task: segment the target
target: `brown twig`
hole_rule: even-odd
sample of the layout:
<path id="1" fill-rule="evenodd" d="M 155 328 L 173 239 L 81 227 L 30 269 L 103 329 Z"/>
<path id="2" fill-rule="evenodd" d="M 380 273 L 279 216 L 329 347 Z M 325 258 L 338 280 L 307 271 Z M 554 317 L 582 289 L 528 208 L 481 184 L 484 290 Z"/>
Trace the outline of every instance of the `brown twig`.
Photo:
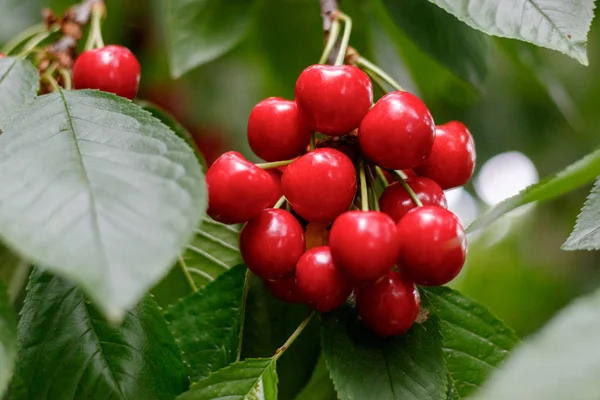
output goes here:
<path id="1" fill-rule="evenodd" d="M 332 22 L 332 17 L 334 13 L 338 10 L 338 0 L 320 0 L 321 15 L 323 20 L 323 30 L 326 34 L 330 31 Z"/>
<path id="2" fill-rule="evenodd" d="M 62 26 L 63 37 L 53 44 L 49 50 L 53 54 L 58 55 L 66 53 L 72 55 L 77 45 L 78 41 L 81 37 L 81 28 L 85 25 L 89 23 L 94 7 L 104 7 L 104 0 L 85 0 L 80 3 L 70 8 L 63 17 Z"/>

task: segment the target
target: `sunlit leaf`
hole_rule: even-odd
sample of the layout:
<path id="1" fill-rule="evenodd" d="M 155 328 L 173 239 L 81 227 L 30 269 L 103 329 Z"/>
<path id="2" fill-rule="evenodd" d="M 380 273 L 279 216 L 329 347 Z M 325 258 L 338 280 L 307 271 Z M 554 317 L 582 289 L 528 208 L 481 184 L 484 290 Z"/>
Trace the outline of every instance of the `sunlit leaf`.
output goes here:
<path id="1" fill-rule="evenodd" d="M 37 93 L 39 85 L 39 76 L 37 71 L 29 61 L 14 57 L 0 58 L 0 129 L 2 129 L 10 119 L 14 117 L 16 112 L 23 106 L 33 100 Z"/>

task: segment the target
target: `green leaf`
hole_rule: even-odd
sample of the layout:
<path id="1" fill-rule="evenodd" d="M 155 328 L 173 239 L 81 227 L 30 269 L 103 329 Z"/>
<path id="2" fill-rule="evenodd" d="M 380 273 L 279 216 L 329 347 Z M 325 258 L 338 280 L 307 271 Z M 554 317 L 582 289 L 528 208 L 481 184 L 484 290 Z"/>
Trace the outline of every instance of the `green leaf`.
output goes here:
<path id="1" fill-rule="evenodd" d="M 39 86 L 39 76 L 37 71 L 29 61 L 14 57 L 6 57 L 0 59 L 0 128 L 4 128 L 6 124 L 20 108 L 33 100 L 37 93 Z"/>
<path id="2" fill-rule="evenodd" d="M 556 316 L 541 330 L 513 351 L 500 370 L 495 373 L 474 398 L 483 400 L 528 399 L 561 400 L 586 400 L 597 399 L 600 392 L 600 382 L 598 378 L 600 371 L 600 346 L 598 346 L 598 332 L 600 328 L 600 290 L 592 294 L 575 301 Z"/>
<path id="3" fill-rule="evenodd" d="M 324 356 L 321 354 L 309 381 L 295 399 L 296 400 L 337 400 L 338 398 L 334 386 L 327 369 Z"/>
<path id="4" fill-rule="evenodd" d="M 168 309 L 164 317 L 169 323 L 169 327 L 182 352 L 183 359 L 189 367 L 190 381 L 196 381 L 207 376 L 212 372 L 224 367 L 237 360 L 240 342 L 240 329 L 244 313 L 243 304 L 243 295 L 246 270 L 245 265 L 238 265 L 225 273 L 201 290 L 182 300 Z"/>
<path id="5" fill-rule="evenodd" d="M 243 361 L 234 363 L 214 373 L 192 385 L 189 391 L 177 397 L 177 400 L 211 400 L 215 399 L 240 400 L 277 400 L 277 384 L 276 361 L 270 358 L 264 359 L 247 359 Z"/>
<path id="6" fill-rule="evenodd" d="M 594 14 L 594 0 L 562 1 L 511 0 L 430 0 L 473 28 L 478 29 L 488 34 L 502 37 L 518 39 L 565 53 L 585 65 L 588 65 L 587 52 L 587 36 Z"/>
<path id="7" fill-rule="evenodd" d="M 165 126 L 139 107 L 114 95 L 96 91 L 63 91 L 39 97 L 7 126 L 0 138 L 0 185 L 6 194 L 0 198 L 0 236 L 20 253 L 57 273 L 65 276 L 81 286 L 111 320 L 119 320 L 126 309 L 133 307 L 146 290 L 166 274 L 198 224 L 206 205 L 206 191 L 202 172 L 192 150 Z"/>
<path id="8" fill-rule="evenodd" d="M 451 385 L 448 397 L 458 399 L 466 397 L 482 384 L 489 375 L 505 358 L 518 340 L 514 332 L 507 327 L 484 307 L 473 300 L 464 296 L 458 292 L 445 287 L 420 288 L 424 298 L 423 307 L 429 309 L 440 321 L 440 326 L 443 339 L 443 350 Z"/>
<path id="9" fill-rule="evenodd" d="M 483 83 L 487 74 L 491 46 L 490 41 L 486 36 L 469 28 L 451 16 L 435 5 L 422 0 L 383 0 L 389 15 L 396 25 L 402 29 L 421 49 L 439 62 L 459 77 L 478 86 Z"/>
<path id="10" fill-rule="evenodd" d="M 246 34 L 255 0 L 167 0 L 167 11 L 166 9 L 168 46 L 171 74 L 175 78 L 200 65 L 216 59 L 233 48 Z"/>
<path id="11" fill-rule="evenodd" d="M 442 337 L 437 317 L 430 317 L 425 324 L 416 324 L 405 334 L 383 340 L 373 335 L 357 321 L 354 311 L 348 306 L 323 316 L 322 346 L 328 368 L 340 399 L 367 399 L 371 400 L 406 399 L 422 400 L 435 399 L 446 399 L 447 389 L 447 377 L 442 350 Z"/>
<path id="12" fill-rule="evenodd" d="M 0 281 L 0 397 L 1 399 L 11 379 L 17 356 L 17 331 L 16 318 L 10 301 L 4 285 Z"/>
<path id="13" fill-rule="evenodd" d="M 13 399 L 50 399 L 57 400 L 88 399 L 160 399 L 171 400 L 187 388 L 187 375 L 176 344 L 157 306 L 151 298 L 146 297 L 131 311 L 127 313 L 120 327 L 109 325 L 76 287 L 59 277 L 35 270 L 31 277 L 25 302 L 19 323 L 19 361 L 11 395 Z"/>
<path id="14" fill-rule="evenodd" d="M 518 194 L 503 201 L 494 207 L 474 222 L 468 227 L 467 232 L 472 232 L 487 226 L 509 212 L 523 205 L 533 202 L 540 202 L 547 201 L 576 189 L 594 180 L 600 173 L 600 149 L 599 149 L 579 160 L 555 175 L 545 180 L 531 186 L 522 191 Z"/>
<path id="15" fill-rule="evenodd" d="M 585 204 L 577 218 L 577 222 L 573 231 L 565 243 L 560 247 L 564 250 L 596 250 L 600 249 L 600 178 L 595 184 L 585 203 Z"/>

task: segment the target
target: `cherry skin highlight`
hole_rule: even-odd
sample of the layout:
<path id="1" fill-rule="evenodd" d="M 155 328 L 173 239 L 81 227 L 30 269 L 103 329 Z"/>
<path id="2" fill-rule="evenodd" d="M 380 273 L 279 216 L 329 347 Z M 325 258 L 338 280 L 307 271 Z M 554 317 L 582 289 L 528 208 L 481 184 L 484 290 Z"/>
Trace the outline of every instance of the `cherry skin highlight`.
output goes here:
<path id="1" fill-rule="evenodd" d="M 265 171 L 248 161 L 239 152 L 227 152 L 217 159 L 207 171 L 206 178 L 208 189 L 209 204 L 207 214 L 217 221 L 227 224 L 232 224 L 245 222 L 255 217 L 270 204 L 277 195 L 278 189 L 272 177 Z"/>
<path id="2" fill-rule="evenodd" d="M 283 174 L 282 183 L 283 193 L 292 207 L 301 217 L 310 222 L 325 222 L 334 220 L 337 216 L 348 210 L 354 198 L 356 190 L 356 172 L 352 161 L 345 155 L 337 150 L 329 148 L 321 148 L 310 152 L 288 165 Z"/>
<path id="3" fill-rule="evenodd" d="M 360 147 L 367 157 L 382 167 L 397 170 L 412 168 L 422 164 L 430 153 L 434 140 L 435 127 L 433 119 L 425 104 L 417 97 L 407 92 L 396 91 L 387 94 L 377 101 L 361 122 L 358 132 Z"/>
<path id="4" fill-rule="evenodd" d="M 295 304 L 302 304 L 306 302 L 303 295 L 298 288 L 294 276 L 273 280 L 266 280 L 264 281 L 267 288 L 273 296 L 285 302 Z"/>
<path id="5" fill-rule="evenodd" d="M 475 166 L 476 157 L 474 140 L 467 127 L 458 121 L 453 121 L 443 125 L 439 125 L 436 129 L 436 135 L 430 155 L 423 164 L 416 168 L 418 175 L 428 177 L 436 181 L 444 190 L 464 185 L 472 176 Z"/>
<path id="6" fill-rule="evenodd" d="M 402 276 L 418 285 L 439 286 L 448 283 L 458 275 L 465 262 L 467 245 L 465 232 L 457 217 L 448 210 L 435 206 L 423 206 L 411 210 L 398 222 L 398 239 L 400 243 L 400 250 L 398 260 L 398 265 Z"/>
<path id="7" fill-rule="evenodd" d="M 287 160 L 301 155 L 309 143 L 312 131 L 300 113 L 295 102 L 275 97 L 271 97 L 259 102 L 252 110 L 248 120 L 247 131 L 250 146 L 256 155 L 269 162 Z"/>
<path id="8" fill-rule="evenodd" d="M 417 288 L 413 283 L 403 280 L 398 272 L 392 271 L 377 281 L 362 287 L 356 291 L 356 308 L 364 324 L 376 334 L 383 338 L 404 333 L 412 326 L 418 315 L 420 307 L 420 296 Z"/>
<path id="9" fill-rule="evenodd" d="M 388 272 L 395 263 L 398 255 L 399 247 L 396 224 L 389 216 L 381 212 L 371 211 L 366 212 L 358 211 L 349 211 L 339 216 L 334 222 L 330 231 L 329 244 L 336 266 L 354 282 L 360 282 L 376 280 Z"/>
<path id="10" fill-rule="evenodd" d="M 394 182 L 385 189 L 379 199 L 379 203 L 381 211 L 387 214 L 397 223 L 407 212 L 416 207 L 416 205 L 407 191 L 400 182 Z M 422 177 L 414 177 L 406 180 L 406 183 L 411 187 L 423 205 L 435 205 L 440 207 L 447 208 L 447 200 L 441 187 L 431 179 Z"/>
<path id="11" fill-rule="evenodd" d="M 73 67 L 73 84 L 75 89 L 98 89 L 102 91 L 113 93 L 119 96 L 127 98 L 131 100 L 136 96 L 139 86 L 140 78 L 140 65 L 138 61 L 131 51 L 123 46 L 115 45 L 109 45 L 102 48 L 89 50 L 82 53 L 76 60 Z"/>
<path id="12" fill-rule="evenodd" d="M 325 246 L 320 246 L 307 251 L 300 259 L 296 267 L 296 282 L 298 287 L 309 305 L 318 311 L 325 312 L 332 310 L 342 305 L 351 293 L 352 288 L 348 280 L 340 273 L 333 261 L 329 247 Z"/>
<path id="13" fill-rule="evenodd" d="M 357 128 L 371 106 L 373 97 L 371 80 L 363 71 L 356 67 L 348 65 L 335 66 L 323 65 L 313 65 L 306 68 L 299 76 L 295 88 L 295 100 L 301 112 L 305 115 L 310 128 L 325 135 L 334 136 L 339 136 L 347 134 Z"/>

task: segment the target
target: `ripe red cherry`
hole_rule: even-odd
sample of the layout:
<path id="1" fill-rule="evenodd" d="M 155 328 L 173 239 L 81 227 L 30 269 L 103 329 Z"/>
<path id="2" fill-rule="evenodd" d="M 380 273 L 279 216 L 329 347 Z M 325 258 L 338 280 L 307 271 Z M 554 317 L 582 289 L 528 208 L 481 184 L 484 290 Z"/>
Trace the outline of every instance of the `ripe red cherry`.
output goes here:
<path id="1" fill-rule="evenodd" d="M 277 188 L 272 177 L 265 171 L 248 161 L 239 152 L 227 152 L 217 159 L 208 170 L 206 176 L 206 181 L 208 188 L 209 204 L 207 212 L 212 218 L 223 223 L 230 224 L 245 222 L 256 216 L 272 202 L 277 195 Z"/>
<path id="2" fill-rule="evenodd" d="M 458 275 L 464 264 L 466 256 L 466 236 L 463 228 L 457 217 L 448 210 L 435 206 L 423 206 L 411 210 L 398 222 L 398 238 L 400 242 L 400 251 L 398 259 L 398 265 L 403 276 L 407 279 L 419 285 L 438 286 L 449 282 Z"/>
<path id="3" fill-rule="evenodd" d="M 406 190 L 400 182 L 394 182 L 385 189 L 379 199 L 380 210 L 390 216 L 395 222 L 399 222 L 407 212 L 416 207 L 416 205 Z M 423 205 L 434 205 L 447 208 L 447 201 L 443 191 L 439 185 L 431 179 L 422 177 L 408 178 L 406 182 L 413 190 Z"/>
<path id="4" fill-rule="evenodd" d="M 444 189 L 449 189 L 454 187 L 461 186 L 468 182 L 472 175 L 474 170 L 476 157 L 474 141 L 471 134 L 466 126 L 456 120 L 436 127 L 436 135 L 431 152 L 429 156 L 422 165 L 415 170 L 419 175 L 428 177 L 434 180 Z"/>
<path id="5" fill-rule="evenodd" d="M 366 156 L 380 166 L 395 170 L 411 168 L 422 164 L 430 153 L 434 140 L 434 133 L 435 127 L 433 119 L 425 104 L 417 97 L 407 92 L 398 91 L 389 93 L 377 101 L 361 122 L 358 132 L 360 146 Z"/>
<path id="6" fill-rule="evenodd" d="M 0 53 L 0 58 L 3 58 L 7 56 L 3 53 Z"/>
<path id="7" fill-rule="evenodd" d="M 240 233 L 239 241 L 241 254 L 248 268 L 255 274 L 264 279 L 276 279 L 293 275 L 297 262 L 305 251 L 304 231 L 301 225 L 289 212 L 279 209 L 266 209 L 245 224 Z"/>
<path id="8" fill-rule="evenodd" d="M 296 269 L 296 283 L 309 305 L 321 312 L 326 312 L 334 309 L 342 305 L 350 294 L 352 290 L 350 283 L 339 271 L 333 261 L 329 247 L 325 246 L 320 246 L 307 251 L 299 260 Z"/>
<path id="9" fill-rule="evenodd" d="M 293 158 L 303 153 L 310 140 L 311 130 L 300 113 L 295 102 L 275 97 L 270 97 L 257 104 L 251 112 L 248 123 L 247 132 L 250 146 L 256 155 L 267 161 L 279 161 Z"/>
<path id="10" fill-rule="evenodd" d="M 325 222 L 334 220 L 337 216 L 348 210 L 354 198 L 356 190 L 356 172 L 352 161 L 345 155 L 339 151 L 329 148 L 319 148 L 301 157 L 288 165 L 283 174 L 282 183 L 282 188 L 284 195 L 298 215 L 310 222 Z"/>
<path id="11" fill-rule="evenodd" d="M 335 66 L 323 65 L 312 65 L 305 69 L 298 78 L 295 88 L 295 99 L 301 112 L 305 115 L 309 125 L 312 129 L 325 135 L 338 136 L 347 134 L 358 127 L 361 121 L 372 105 L 372 85 L 369 78 L 363 71 L 356 67 L 348 65 Z"/>
<path id="12" fill-rule="evenodd" d="M 140 80 L 140 65 L 138 61 L 131 51 L 123 46 L 115 45 L 109 45 L 102 48 L 89 50 L 82 53 L 76 60 L 73 67 L 73 84 L 76 89 L 97 89 L 115 94 L 129 99 L 133 99 L 137 93 Z"/>
<path id="13" fill-rule="evenodd" d="M 379 336 L 386 337 L 406 332 L 412 325 L 417 317 L 420 307 L 420 296 L 417 288 L 413 283 L 403 280 L 398 272 L 390 271 L 387 275 L 375 282 L 361 287 L 356 293 L 356 305 L 358 312 L 366 326 Z"/>
<path id="14" fill-rule="evenodd" d="M 271 293 L 275 297 L 279 299 L 288 303 L 297 304 L 301 304 L 306 302 L 303 295 L 298 288 L 295 280 L 295 276 L 291 276 L 275 280 L 266 280 L 265 284 L 267 288 Z"/>
<path id="15" fill-rule="evenodd" d="M 277 202 L 283 195 L 281 186 L 282 174 L 278 169 L 268 169 L 266 171 L 272 179 L 275 185 L 276 189 L 277 190 L 273 193 L 273 197 L 270 203 L 269 202 L 269 207 L 273 207 Z"/>
<path id="16" fill-rule="evenodd" d="M 336 266 L 353 281 L 358 282 L 376 280 L 390 270 L 397 260 L 399 245 L 397 238 L 397 229 L 393 220 L 384 213 L 372 211 L 367 212 L 357 211 L 350 211 L 341 215 L 333 222 L 329 237 L 329 244 Z"/>

